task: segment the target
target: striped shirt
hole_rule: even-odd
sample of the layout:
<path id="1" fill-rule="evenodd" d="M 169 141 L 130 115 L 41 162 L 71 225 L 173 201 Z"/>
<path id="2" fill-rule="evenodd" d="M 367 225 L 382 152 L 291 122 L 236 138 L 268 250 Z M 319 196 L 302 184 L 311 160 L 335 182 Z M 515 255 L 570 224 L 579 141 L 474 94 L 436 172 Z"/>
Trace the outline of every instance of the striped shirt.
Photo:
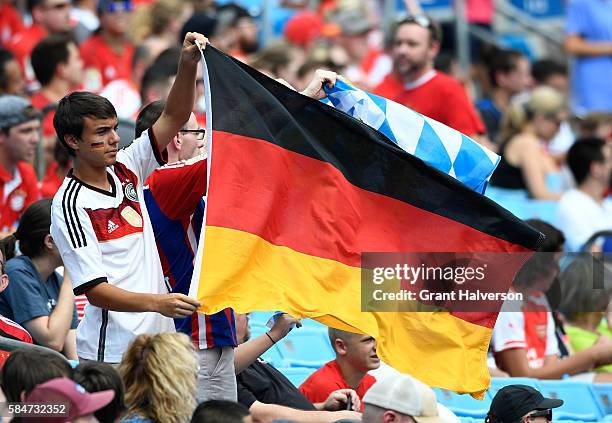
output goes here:
<path id="1" fill-rule="evenodd" d="M 144 192 L 144 198 L 150 217 L 166 282 L 172 291 L 188 294 L 194 268 L 194 261 L 203 221 L 205 204 L 203 199 L 206 189 L 207 162 L 201 155 L 191 160 L 169 164 L 154 171 L 147 181 Z M 195 347 L 201 349 L 229 346 L 237 346 L 233 311 L 229 308 L 211 315 L 193 313 L 190 317 L 175 319 L 176 330 L 185 333 L 190 336 Z"/>

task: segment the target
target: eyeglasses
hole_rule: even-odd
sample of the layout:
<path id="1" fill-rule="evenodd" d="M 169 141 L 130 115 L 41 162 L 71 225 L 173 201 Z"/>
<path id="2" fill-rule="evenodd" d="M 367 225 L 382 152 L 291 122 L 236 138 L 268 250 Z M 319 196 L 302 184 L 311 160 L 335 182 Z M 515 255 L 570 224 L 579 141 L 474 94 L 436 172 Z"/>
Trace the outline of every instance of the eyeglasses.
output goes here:
<path id="1" fill-rule="evenodd" d="M 179 130 L 179 133 L 191 133 L 195 134 L 197 140 L 203 140 L 206 132 L 205 129 L 200 128 L 198 129 L 192 129 L 194 130 L 188 129 L 183 129 Z"/>
<path id="2" fill-rule="evenodd" d="M 527 414 L 524 418 L 524 420 L 530 420 L 538 418 L 546 418 L 547 421 L 551 422 L 553 421 L 552 414 L 552 409 L 549 409 L 545 410 L 541 410 L 537 411 Z"/>

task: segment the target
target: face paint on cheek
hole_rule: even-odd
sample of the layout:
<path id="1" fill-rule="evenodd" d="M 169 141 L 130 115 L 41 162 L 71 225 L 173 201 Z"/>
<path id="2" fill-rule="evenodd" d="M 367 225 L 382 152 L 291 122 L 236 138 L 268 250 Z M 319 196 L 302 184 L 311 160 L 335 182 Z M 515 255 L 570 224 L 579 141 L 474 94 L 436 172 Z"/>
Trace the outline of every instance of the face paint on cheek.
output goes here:
<path id="1" fill-rule="evenodd" d="M 91 143 L 90 146 L 93 149 L 97 149 L 104 148 L 104 141 L 96 141 Z"/>

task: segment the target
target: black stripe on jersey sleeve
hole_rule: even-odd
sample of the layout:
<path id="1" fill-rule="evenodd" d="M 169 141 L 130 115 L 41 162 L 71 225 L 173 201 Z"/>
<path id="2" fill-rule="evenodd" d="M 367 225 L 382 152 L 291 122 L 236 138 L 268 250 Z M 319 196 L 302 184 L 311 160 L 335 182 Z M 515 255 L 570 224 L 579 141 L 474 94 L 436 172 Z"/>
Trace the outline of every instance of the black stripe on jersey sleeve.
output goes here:
<path id="1" fill-rule="evenodd" d="M 67 187 L 64 192 L 62 199 L 62 210 L 68 231 L 70 240 L 73 248 L 77 248 L 77 247 L 73 233 L 71 224 L 72 220 L 70 216 L 69 216 L 67 204 L 68 202 L 69 193 L 75 181 L 71 179 L 69 182 Z"/>
<path id="2" fill-rule="evenodd" d="M 79 233 L 82 238 L 83 242 L 83 247 L 87 246 L 87 241 L 79 218 L 77 213 L 76 202 L 79 192 L 83 185 L 79 184 L 74 195 L 73 202 L 73 209 L 76 222 L 78 226 Z M 75 231 L 76 233 L 76 229 L 75 227 Z"/>
<path id="3" fill-rule="evenodd" d="M 80 295 L 84 294 L 89 290 L 97 285 L 101 283 L 107 283 L 108 281 L 106 277 L 99 277 L 78 286 L 73 289 L 74 295 Z"/>

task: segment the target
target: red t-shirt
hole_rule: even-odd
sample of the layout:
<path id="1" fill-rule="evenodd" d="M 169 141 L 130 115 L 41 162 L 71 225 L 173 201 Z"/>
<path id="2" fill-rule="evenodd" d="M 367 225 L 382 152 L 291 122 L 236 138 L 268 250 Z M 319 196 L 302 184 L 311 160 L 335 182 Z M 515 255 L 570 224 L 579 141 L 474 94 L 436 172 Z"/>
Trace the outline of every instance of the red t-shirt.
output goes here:
<path id="1" fill-rule="evenodd" d="M 131 68 L 134 51 L 133 45 L 125 41 L 122 53 L 115 52 L 105 41 L 101 35 L 95 35 L 90 38 L 81 45 L 80 52 L 86 72 L 86 89 L 94 91 L 99 91 L 111 81 L 120 79 L 131 80 Z"/>
<path id="2" fill-rule="evenodd" d="M 53 124 L 53 119 L 55 112 L 54 110 L 50 111 L 44 116 L 42 124 L 42 132 L 45 137 L 51 136 L 55 135 L 55 130 Z M 37 91 L 31 98 L 31 102 L 33 107 L 41 111 L 50 104 L 53 102 L 45 96 L 41 91 Z"/>
<path id="3" fill-rule="evenodd" d="M 24 25 L 19 13 L 11 3 L 6 3 L 0 4 L 0 45 L 3 45 L 9 42 L 12 37 L 24 29 Z"/>
<path id="4" fill-rule="evenodd" d="M 60 177 L 58 173 L 59 169 L 59 164 L 54 160 L 47 168 L 46 172 L 40 185 L 40 191 L 42 198 L 53 198 L 55 194 L 59 189 L 63 182 L 64 177 Z"/>
<path id="5" fill-rule="evenodd" d="M 16 172 L 13 176 L 0 165 L 0 232 L 15 230 L 19 219 L 21 215 L 30 204 L 40 198 L 37 178 L 33 167 L 27 162 L 21 161 L 17 163 Z"/>
<path id="6" fill-rule="evenodd" d="M 300 392 L 313 404 L 323 402 L 327 399 L 330 393 L 339 389 L 352 389 L 345 381 L 336 360 L 332 360 L 319 369 L 306 379 L 299 388 Z M 372 376 L 367 373 L 355 391 L 361 400 L 367 391 L 377 380 Z M 363 401 L 360 408 L 363 412 Z"/>
<path id="7" fill-rule="evenodd" d="M 381 84 L 374 89 L 373 93 L 406 106 L 430 118 L 440 122 L 468 136 L 485 133 L 485 128 L 473 105 L 469 99 L 463 86 L 456 80 L 440 72 L 436 72 L 432 78 L 418 86 L 408 89 L 392 74 L 387 75 Z"/>

